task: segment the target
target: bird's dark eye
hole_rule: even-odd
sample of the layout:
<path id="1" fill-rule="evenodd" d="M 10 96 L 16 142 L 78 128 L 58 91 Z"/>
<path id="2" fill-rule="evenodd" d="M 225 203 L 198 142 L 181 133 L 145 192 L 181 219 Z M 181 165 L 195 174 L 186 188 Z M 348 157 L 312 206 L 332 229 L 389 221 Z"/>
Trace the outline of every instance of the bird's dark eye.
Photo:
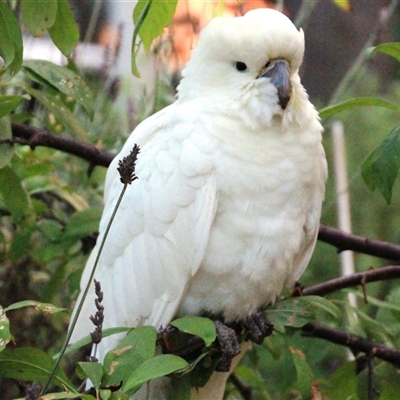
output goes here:
<path id="1" fill-rule="evenodd" d="M 266 63 L 264 68 L 268 68 L 271 64 L 271 62 L 269 61 Z"/>
<path id="2" fill-rule="evenodd" d="M 247 70 L 247 65 L 243 62 L 239 61 L 235 63 L 237 64 L 235 65 L 237 70 L 241 72 L 243 72 Z"/>

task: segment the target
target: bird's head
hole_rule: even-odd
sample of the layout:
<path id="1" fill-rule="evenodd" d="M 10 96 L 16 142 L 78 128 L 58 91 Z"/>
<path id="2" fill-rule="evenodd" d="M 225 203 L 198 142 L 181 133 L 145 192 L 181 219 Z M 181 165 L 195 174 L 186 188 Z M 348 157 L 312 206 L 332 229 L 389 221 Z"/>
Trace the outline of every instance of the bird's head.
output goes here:
<path id="1" fill-rule="evenodd" d="M 241 107 L 259 108 L 263 105 L 264 110 L 269 109 L 268 119 L 272 119 L 274 115 L 281 113 L 288 107 L 296 85 L 301 85 L 298 76 L 298 70 L 302 61 L 304 50 L 304 35 L 302 30 L 298 30 L 288 18 L 280 12 L 270 9 L 257 9 L 249 12 L 242 17 L 230 18 L 221 17 L 213 19 L 201 33 L 199 43 L 192 53 L 191 58 L 183 72 L 183 78 L 178 88 L 178 98 L 182 101 L 187 101 L 199 98 L 208 98 L 213 103 L 224 104 L 230 108 L 232 100 L 239 101 Z"/>

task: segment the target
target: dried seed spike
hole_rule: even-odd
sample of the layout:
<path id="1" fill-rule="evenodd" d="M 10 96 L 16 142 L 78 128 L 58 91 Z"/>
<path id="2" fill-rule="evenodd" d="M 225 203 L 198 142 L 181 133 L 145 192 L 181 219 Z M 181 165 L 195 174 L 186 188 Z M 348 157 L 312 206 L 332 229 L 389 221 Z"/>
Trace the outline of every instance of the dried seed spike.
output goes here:
<path id="1" fill-rule="evenodd" d="M 120 175 L 120 179 L 123 184 L 131 184 L 135 180 L 139 178 L 135 174 L 135 170 L 137 158 L 140 151 L 139 145 L 135 144 L 129 155 L 124 158 L 118 162 L 119 167 L 117 169 Z"/>
<path id="2" fill-rule="evenodd" d="M 101 290 L 101 286 L 100 282 L 94 279 L 95 291 L 96 296 L 95 303 L 97 310 L 94 316 L 92 314 L 90 317 L 91 322 L 95 325 L 95 330 L 90 334 L 92 339 L 93 344 L 99 344 L 102 338 L 102 326 L 104 319 L 104 307 L 101 303 L 103 299 L 103 293 Z"/>

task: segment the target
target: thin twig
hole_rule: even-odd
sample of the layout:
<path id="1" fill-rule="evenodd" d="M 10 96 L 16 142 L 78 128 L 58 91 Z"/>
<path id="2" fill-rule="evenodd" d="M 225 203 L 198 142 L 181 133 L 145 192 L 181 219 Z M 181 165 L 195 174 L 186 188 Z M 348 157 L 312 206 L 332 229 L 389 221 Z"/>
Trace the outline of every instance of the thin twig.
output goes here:
<path id="1" fill-rule="evenodd" d="M 100 150 L 93 145 L 68 137 L 53 134 L 45 130 L 40 129 L 22 124 L 14 122 L 12 124 L 12 130 L 13 138 L 11 139 L 0 141 L 0 143 L 19 144 L 28 145 L 33 149 L 38 146 L 42 146 L 60 150 L 84 159 L 95 165 L 108 167 L 114 157 L 112 154 Z"/>
<path id="2" fill-rule="evenodd" d="M 302 295 L 306 296 L 309 295 L 325 296 L 329 294 L 342 289 L 364 284 L 372 282 L 395 279 L 400 279 L 400 266 L 388 266 L 377 269 L 373 269 L 363 272 L 357 273 L 344 277 L 334 279 L 302 289 Z"/>
<path id="3" fill-rule="evenodd" d="M 303 336 L 324 339 L 333 343 L 345 346 L 351 349 L 365 353 L 379 358 L 397 366 L 400 367 L 400 351 L 355 335 L 342 330 L 326 327 L 316 322 L 311 322 L 302 327 L 302 332 Z"/>
<path id="4" fill-rule="evenodd" d="M 394 261 L 400 261 L 400 245 L 359 236 L 347 233 L 341 230 L 331 227 L 321 225 L 319 229 L 318 239 L 322 241 L 337 247 L 338 251 L 350 250 L 361 253 Z"/>

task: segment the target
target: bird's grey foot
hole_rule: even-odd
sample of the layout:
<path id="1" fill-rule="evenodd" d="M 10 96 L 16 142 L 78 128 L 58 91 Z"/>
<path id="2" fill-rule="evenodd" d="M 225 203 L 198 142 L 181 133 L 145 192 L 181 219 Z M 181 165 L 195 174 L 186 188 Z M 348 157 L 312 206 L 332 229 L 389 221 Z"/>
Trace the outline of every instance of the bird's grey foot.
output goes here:
<path id="1" fill-rule="evenodd" d="M 230 370 L 231 364 L 233 358 L 241 352 L 240 347 L 235 330 L 227 326 L 221 322 L 215 319 L 214 323 L 216 328 L 216 332 L 218 341 L 222 354 L 221 360 L 218 363 L 216 367 L 216 371 L 223 372 L 227 372 Z"/>
<path id="2" fill-rule="evenodd" d="M 248 329 L 249 331 L 248 335 L 247 335 L 246 339 L 251 341 L 257 344 L 261 344 L 263 342 L 264 338 L 272 334 L 273 329 L 273 325 L 269 324 L 266 317 L 265 313 L 259 310 L 258 312 L 248 317 L 247 318 L 244 323 L 244 327 Z"/>

